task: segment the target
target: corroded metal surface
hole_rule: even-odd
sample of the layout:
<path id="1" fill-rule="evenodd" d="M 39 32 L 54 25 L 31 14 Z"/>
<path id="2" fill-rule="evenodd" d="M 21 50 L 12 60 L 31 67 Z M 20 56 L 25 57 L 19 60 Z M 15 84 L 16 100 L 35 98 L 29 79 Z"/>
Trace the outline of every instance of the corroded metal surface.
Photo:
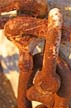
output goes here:
<path id="1" fill-rule="evenodd" d="M 48 107 L 52 107 L 54 103 L 54 93 L 56 93 L 60 87 L 60 83 L 61 83 L 59 76 L 56 73 L 56 64 L 57 64 L 56 62 L 58 55 L 61 38 L 61 34 L 62 22 L 62 16 L 59 10 L 55 8 L 56 9 L 51 10 L 49 14 L 48 21 L 48 33 L 46 39 L 45 49 L 44 54 L 43 63 L 42 70 L 38 72 L 37 76 L 35 78 L 34 82 L 34 86 L 31 88 L 29 90 L 27 94 L 28 99 L 42 102 L 43 103 Z"/>
<path id="2" fill-rule="evenodd" d="M 27 99 L 26 95 L 26 91 L 28 87 L 28 83 L 29 77 L 31 77 L 32 70 L 33 66 L 32 56 L 25 50 L 25 52 L 21 53 L 20 54 L 19 63 L 20 73 L 19 80 L 18 93 L 18 108 L 29 108 L 27 107 L 32 108 L 32 106 L 31 102 Z"/>
<path id="3" fill-rule="evenodd" d="M 47 8 L 48 8 L 47 4 L 47 0 L 0 0 L 0 12 L 3 12 L 12 10 L 16 9 L 18 10 L 22 10 L 25 12 L 23 13 L 29 14 L 35 16 L 45 16 L 47 13 Z"/>
<path id="4" fill-rule="evenodd" d="M 24 17 L 18 17 L 8 21 L 5 26 L 5 33 L 9 39 L 9 36 L 11 38 L 12 37 L 13 39 L 13 35 L 15 37 L 17 37 L 18 34 L 20 39 L 22 37 L 23 39 L 24 35 L 28 35 L 32 37 L 32 36 L 37 37 L 46 37 L 47 35 L 48 25 L 48 21 L 45 19 L 39 19 L 31 17 L 27 17 L 23 16 Z"/>
<path id="5" fill-rule="evenodd" d="M 56 9 L 52 9 L 49 14 L 48 21 L 48 33 L 46 39 L 45 51 L 44 51 L 43 66 L 41 72 L 39 72 L 39 76 L 38 74 L 35 80 L 35 86 L 37 86 L 38 90 L 39 90 L 44 93 L 47 92 L 45 93 L 50 92 L 55 92 L 59 89 L 60 85 L 60 81 L 58 75 L 56 75 L 56 61 L 58 56 L 60 44 L 61 39 L 61 35 L 62 21 L 62 16 L 59 10 L 55 8 Z M 48 75 L 48 79 L 47 77 Z"/>
<path id="6" fill-rule="evenodd" d="M 22 0 L 13 0 L 6 3 L 6 0 L 3 4 L 3 0 L 0 3 L 0 12 L 8 11 L 13 9 L 22 10 L 28 16 L 20 16 L 12 19 L 8 21 L 5 25 L 4 29 L 6 37 L 16 45 L 19 49 L 20 54 L 19 61 L 20 76 L 19 77 L 18 96 L 18 108 L 32 108 L 32 105 L 31 103 L 33 100 L 43 103 L 35 108 L 68 108 L 69 106 L 69 101 L 71 97 L 69 94 L 70 94 L 71 88 L 68 86 L 71 86 L 71 81 L 70 83 L 71 75 L 70 70 L 64 61 L 60 58 L 58 58 L 61 39 L 61 33 L 63 20 L 62 15 L 59 9 L 56 8 L 51 10 L 48 15 L 48 20 L 47 18 L 43 19 L 37 18 L 38 17 L 46 16 L 47 14 L 48 9 L 47 2 L 46 0 L 26 0 L 28 1 Z M 29 51 L 29 44 L 33 38 L 34 40 L 37 38 L 45 38 L 46 42 L 44 51 L 43 64 L 41 65 L 39 61 L 39 63 L 34 62 L 34 58 L 33 57 Z M 38 71 L 40 72 L 36 73 L 37 69 L 39 69 L 41 70 Z M 37 66 L 36 70 L 36 65 L 39 65 Z M 67 87 L 66 89 L 66 85 L 67 83 Z M 40 67 L 40 64 L 41 66 L 41 69 Z M 58 67 L 57 65 L 58 63 Z M 57 67 L 57 71 L 56 69 Z M 64 67 L 64 71 L 63 69 Z"/>

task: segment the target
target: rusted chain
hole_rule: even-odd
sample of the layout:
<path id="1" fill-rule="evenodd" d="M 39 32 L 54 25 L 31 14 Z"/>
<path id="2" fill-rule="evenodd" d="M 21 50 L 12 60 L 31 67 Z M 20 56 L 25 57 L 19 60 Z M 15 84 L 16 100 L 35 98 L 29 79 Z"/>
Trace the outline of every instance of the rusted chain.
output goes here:
<path id="1" fill-rule="evenodd" d="M 9 37 L 7 38 L 12 37 L 12 39 L 14 35 L 14 37 L 18 37 L 16 36 L 19 35 L 19 37 L 23 37 L 24 39 L 24 35 L 27 37 L 26 35 L 29 35 L 31 38 L 32 36 L 35 37 L 41 37 L 39 38 L 44 37 L 46 37 L 47 36 L 48 22 L 46 19 L 38 19 L 40 18 L 36 19 L 38 18 L 29 17 L 28 15 L 28 17 L 22 16 L 24 17 L 19 17 L 13 18 L 13 19 L 8 21 L 5 26 L 6 30 L 5 28 L 5 34 Z"/>
<path id="2" fill-rule="evenodd" d="M 26 94 L 26 90 L 27 90 L 29 86 L 27 85 L 29 84 L 28 81 L 31 76 L 33 67 L 33 62 L 32 57 L 27 51 L 26 49 L 25 52 L 20 52 L 19 65 L 20 73 L 19 80 L 18 93 L 18 108 L 32 108 L 32 106 L 31 102 L 27 99 Z"/>
<path id="3" fill-rule="evenodd" d="M 61 36 L 62 20 L 62 16 L 60 12 L 56 7 L 55 9 L 51 10 L 49 14 L 48 21 L 48 34 L 46 40 L 44 55 L 44 57 L 42 69 L 36 76 L 34 82 L 34 86 L 30 88 L 28 92 L 27 93 L 27 97 L 29 100 L 33 100 L 38 101 L 44 103 L 47 107 L 52 108 L 54 101 L 54 93 L 57 92 L 60 86 L 60 79 L 58 75 L 56 73 L 56 64 L 57 64 L 56 62 L 58 54 L 59 46 L 60 46 Z M 56 18 L 58 19 L 55 19 Z"/>
<path id="4" fill-rule="evenodd" d="M 58 107 L 56 106 L 59 105 L 59 108 L 61 107 L 61 104 L 57 104 L 59 100 L 60 103 L 61 101 L 63 106 L 65 104 L 67 106 L 63 107 L 64 108 L 66 107 L 67 108 L 70 97 L 68 97 L 69 95 L 67 91 L 69 90 L 68 88 L 66 89 L 66 85 L 64 89 L 59 87 L 64 87 L 60 84 L 65 84 L 65 82 L 61 82 L 61 77 L 63 80 L 63 81 L 67 81 L 68 80 L 68 84 L 70 84 L 68 79 L 65 80 L 64 73 L 63 74 L 59 73 L 63 71 L 62 70 L 57 73 L 56 72 L 57 59 L 59 52 L 60 43 L 61 39 L 62 19 L 62 14 L 61 16 L 60 10 L 56 9 L 51 10 L 48 17 L 48 21 L 47 19 L 43 19 L 35 18 L 36 17 L 43 17 L 47 14 L 47 5 L 46 0 L 45 0 L 38 2 L 38 0 L 32 1 L 34 0 L 28 0 L 26 1 L 22 0 L 21 2 L 17 1 L 14 0 L 12 3 L 10 0 L 10 4 L 6 4 L 6 8 L 0 7 L 1 8 L 0 11 L 2 12 L 6 10 L 7 11 L 13 9 L 22 10 L 26 13 L 25 14 L 31 15 L 31 16 L 27 16 L 17 17 L 13 19 L 8 21 L 5 26 L 4 29 L 6 37 L 11 41 L 19 48 L 20 56 L 19 61 L 20 75 L 19 79 L 18 96 L 18 108 L 32 108 L 31 101 L 34 100 L 42 103 L 44 105 L 40 105 L 35 108 L 56 108 Z M 42 69 L 36 76 L 36 77 L 34 75 L 33 71 L 36 71 L 35 66 L 33 66 L 33 58 L 29 51 L 28 46 L 32 39 L 32 37 L 42 38 L 46 38 L 46 42 L 45 46 L 44 57 L 42 68 Z M 61 90 L 64 90 L 65 88 L 66 90 L 64 96 L 68 96 L 62 100 L 62 98 L 58 96 L 57 92 L 62 94 Z M 33 79 L 35 77 L 34 83 L 33 85 Z M 65 78 L 70 78 L 69 76 Z M 67 73 L 68 69 L 67 71 L 65 70 L 64 72 L 66 71 Z M 30 17 L 33 16 L 35 16 L 35 17 Z M 61 69 L 61 67 L 58 68 Z M 33 3 L 33 7 L 32 5 Z M 64 68 L 66 69 L 68 68 Z M 60 78 L 59 76 L 60 74 Z M 64 103 L 63 105 L 63 101 Z M 31 7 L 33 8 L 30 8 Z M 63 70 L 63 67 L 62 68 Z M 69 88 L 69 85 L 68 86 Z"/>
<path id="5" fill-rule="evenodd" d="M 42 91 L 46 91 L 46 92 L 50 91 L 48 92 L 53 92 L 58 91 L 54 89 L 58 89 L 60 85 L 59 86 L 59 82 L 58 78 L 59 79 L 57 75 L 56 74 L 56 61 L 58 54 L 59 46 L 61 39 L 60 40 L 61 36 L 61 29 L 60 31 L 62 24 L 62 18 L 61 14 L 60 14 L 58 9 L 54 9 L 50 11 L 48 19 L 48 36 L 46 40 L 46 42 L 44 54 L 44 59 L 43 63 L 42 72 L 40 73 L 40 76 L 43 76 L 41 77 L 38 79 L 38 77 L 35 81 L 35 85 L 38 87 L 39 86 Z M 39 83 L 43 86 L 42 88 L 39 84 Z M 58 18 L 59 19 L 55 19 L 55 16 Z M 48 78 L 45 77 L 49 76 L 48 77 Z M 43 87 L 45 86 L 46 86 L 48 87 Z M 54 21 L 55 20 L 55 23 Z M 45 84 L 42 84 L 43 83 Z M 50 87 L 51 86 L 53 87 Z"/>

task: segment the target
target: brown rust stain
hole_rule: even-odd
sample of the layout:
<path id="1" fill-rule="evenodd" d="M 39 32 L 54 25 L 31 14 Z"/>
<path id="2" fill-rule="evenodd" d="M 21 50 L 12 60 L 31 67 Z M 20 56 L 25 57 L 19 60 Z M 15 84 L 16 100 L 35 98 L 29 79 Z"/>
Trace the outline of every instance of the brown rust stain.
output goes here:
<path id="1" fill-rule="evenodd" d="M 19 61 L 20 76 L 19 77 L 18 96 L 18 108 L 32 108 L 31 101 L 34 100 L 43 103 L 43 105 L 40 105 L 35 108 L 68 108 L 69 104 L 71 87 L 70 89 L 69 86 L 71 85 L 70 81 L 71 77 L 70 71 L 68 67 L 65 62 L 61 59 L 59 58 L 57 59 L 59 53 L 59 49 L 61 40 L 62 20 L 62 15 L 60 14 L 60 10 L 55 9 L 57 10 L 56 11 L 52 10 L 50 14 L 49 12 L 48 19 L 41 19 L 36 17 L 43 17 L 47 15 L 48 9 L 47 3 L 46 0 L 23 0 L 1 0 L 0 3 L 0 13 L 2 12 L 14 10 L 15 9 L 24 12 L 25 16 L 20 16 L 10 20 L 6 23 L 4 29 L 6 37 L 16 45 L 19 49 L 20 54 Z M 33 65 L 34 60 L 32 56 L 29 51 L 28 46 L 32 39 L 35 39 L 35 37 L 38 38 L 45 38 L 46 40 L 44 53 L 43 62 L 41 67 L 41 71 L 39 71 L 35 78 L 34 83 L 33 85 L 33 81 L 34 75 L 32 75 L 32 73 L 35 74 L 34 71 L 35 71 L 36 63 L 35 62 L 33 67 Z M 40 63 L 38 68 L 39 68 L 41 64 Z M 57 68 L 57 73 L 56 70 L 56 66 Z M 66 85 L 67 83 L 67 87 L 66 89 Z M 57 12 L 57 13 L 54 12 L 58 11 Z M 39 55 L 38 58 L 39 60 Z M 58 67 L 57 65 L 58 62 Z M 27 17 L 26 15 L 27 13 Z M 64 74 L 65 72 L 65 76 Z M 63 95 L 63 99 L 62 97 Z"/>
<path id="2" fill-rule="evenodd" d="M 47 5 L 47 0 L 39 0 L 41 1 L 37 0 L 0 0 L 0 14 L 2 12 L 14 10 L 16 9 L 17 10 L 24 10 L 22 11 L 26 14 L 32 15 L 37 17 L 38 16 L 42 17 L 46 15 L 48 11 L 48 5 L 47 7 L 48 3 Z"/>

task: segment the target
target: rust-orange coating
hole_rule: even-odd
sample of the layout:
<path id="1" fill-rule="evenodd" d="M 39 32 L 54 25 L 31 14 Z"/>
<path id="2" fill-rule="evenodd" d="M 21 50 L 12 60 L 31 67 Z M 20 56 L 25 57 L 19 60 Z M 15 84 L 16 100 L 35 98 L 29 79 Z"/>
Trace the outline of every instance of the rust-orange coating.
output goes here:
<path id="1" fill-rule="evenodd" d="M 61 39 L 62 21 L 62 16 L 59 9 L 55 9 L 50 12 L 48 16 L 48 21 L 45 17 L 45 19 L 36 18 L 38 17 L 42 17 L 47 16 L 48 8 L 47 0 L 5 0 L 1 0 L 0 3 L 0 13 L 2 12 L 14 10 L 15 9 L 23 12 L 25 16 L 20 16 L 12 19 L 7 22 L 4 28 L 5 33 L 6 37 L 16 45 L 19 49 L 20 54 L 19 61 L 19 66 L 20 72 L 18 90 L 18 108 L 32 108 L 32 106 L 31 101 L 33 100 L 43 103 L 35 108 L 68 108 L 69 106 L 69 102 L 71 97 L 70 93 L 71 89 L 71 83 L 70 81 L 71 77 L 70 70 L 65 62 L 60 58 L 58 58 L 59 54 L 59 50 Z M 34 38 L 45 38 L 46 40 L 44 54 L 43 60 L 43 64 L 37 63 L 33 61 L 34 59 L 30 53 L 28 47 L 28 46 L 32 39 L 36 39 Z M 36 76 L 35 75 L 38 68 L 40 70 Z M 34 78 L 34 83 L 33 84 L 33 80 Z M 38 55 L 37 59 L 39 57 Z M 4 22 L 3 20 L 3 22 L 2 25 Z M 41 64 L 41 68 L 40 66 Z M 57 71 L 56 69 L 57 67 Z M 67 83 L 67 87 L 66 85 Z"/>
<path id="2" fill-rule="evenodd" d="M 9 21 L 5 26 L 5 34 L 9 40 L 10 40 L 14 43 L 16 44 L 19 49 L 20 53 L 19 64 L 20 74 L 19 78 L 18 93 L 18 108 L 30 108 L 32 107 L 31 102 L 27 99 L 26 94 L 27 87 L 28 89 L 32 84 L 31 80 L 32 80 L 31 78 L 30 83 L 28 82 L 30 78 L 30 76 L 32 73 L 32 62 L 29 61 L 32 61 L 32 56 L 30 55 L 28 49 L 26 52 L 26 48 L 27 48 L 29 43 L 31 40 L 31 39 L 30 35 L 32 35 L 33 33 L 34 36 L 34 37 L 37 36 L 38 33 L 40 29 L 40 25 L 41 27 L 45 26 L 45 20 L 42 20 L 31 17 L 17 17 L 19 18 L 15 18 Z M 7 3 L 6 2 L 7 7 L 5 6 L 7 8 L 3 8 L 3 6 L 1 12 L 8 11 L 12 9 L 12 10 L 16 8 L 17 10 L 21 10 L 23 5 L 24 8 L 23 9 L 25 13 L 25 14 L 31 12 L 29 13 L 33 16 L 45 16 L 45 13 L 47 13 L 47 9 L 45 8 L 48 8 L 44 5 L 48 5 L 41 1 L 38 5 L 36 1 L 34 3 L 33 0 L 29 0 L 25 1 L 24 0 L 18 4 L 19 0 L 18 2 L 14 2 L 16 1 L 14 0 L 12 4 L 10 0 L 11 6 L 9 3 L 9 7 Z M 31 29 L 34 29 L 31 31 L 31 34 L 29 34 L 30 32 L 28 29 L 30 29 L 31 26 Z M 28 32 L 24 34 L 25 33 L 23 32 L 27 30 Z M 27 24 L 27 26 L 29 27 L 25 28 Z M 35 36 L 34 34 L 34 30 L 35 32 Z M 31 6 L 32 8 L 32 9 L 30 8 Z M 35 28 L 37 30 L 35 31 Z M 41 35 L 43 34 L 41 33 L 40 33 Z M 47 0 L 42 0 L 45 1 Z M 24 1 L 24 6 L 23 4 Z M 33 25 L 32 23 L 33 21 Z M 17 26 L 16 24 L 17 22 Z M 22 30 L 21 32 L 20 30 L 21 30 Z M 20 32 L 19 34 L 19 30 Z M 9 25 L 11 26 L 8 26 Z"/>
<path id="3" fill-rule="evenodd" d="M 23 39 L 24 35 L 28 35 L 32 37 L 32 36 L 37 37 L 46 37 L 47 35 L 48 25 L 48 21 L 45 19 L 38 19 L 40 18 L 36 19 L 38 18 L 28 17 L 30 16 L 26 17 L 25 16 L 21 17 L 17 17 L 13 19 L 8 21 L 5 26 L 5 34 L 9 37 L 7 38 L 12 37 L 14 36 L 15 38 L 18 34 L 19 35 L 21 39 L 21 35 Z"/>
<path id="4" fill-rule="evenodd" d="M 27 99 L 26 94 L 26 92 L 29 86 L 29 81 L 28 83 L 29 77 L 31 77 L 33 67 L 33 63 L 32 56 L 28 53 L 28 49 L 26 50 L 24 51 L 26 52 L 20 52 L 19 64 L 20 74 L 19 79 L 18 92 L 18 108 L 32 108 L 32 106 L 31 102 Z"/>
<path id="5" fill-rule="evenodd" d="M 46 15 L 48 11 L 48 5 L 47 7 L 48 3 L 47 5 L 47 0 L 39 0 L 41 1 L 37 0 L 0 0 L 0 13 L 3 12 L 14 10 L 16 9 L 17 10 L 23 10 L 24 13 L 27 14 L 34 16 L 38 17 L 36 16 L 38 16 L 42 17 Z"/>
<path id="6" fill-rule="evenodd" d="M 59 10 L 55 9 L 56 11 L 57 12 L 53 14 L 53 13 L 52 10 L 49 14 L 48 21 L 48 28 L 46 40 L 44 55 L 43 62 L 42 70 L 38 72 L 38 73 L 35 78 L 34 82 L 34 86 L 29 89 L 27 93 L 27 97 L 29 100 L 33 100 L 41 102 L 45 104 L 48 108 L 52 108 L 54 103 L 54 93 L 56 93 L 60 87 L 60 82 L 61 82 L 59 77 L 57 73 L 56 72 L 57 59 L 58 55 L 61 38 L 61 34 L 62 22 L 62 17 L 60 13 L 59 14 Z M 58 19 L 54 19 L 54 18 L 58 17 Z M 55 22 L 53 21 L 56 20 Z M 54 16 L 56 15 L 56 17 Z M 43 98 L 44 96 L 44 100 Z M 52 16 L 53 15 L 53 18 Z"/>
<path id="7" fill-rule="evenodd" d="M 59 14 L 59 10 L 55 9 L 56 13 L 54 11 L 54 13 L 50 11 L 48 19 L 48 33 L 46 38 L 46 42 L 44 54 L 43 63 L 42 69 L 38 74 L 35 79 L 35 84 L 34 84 L 39 91 L 47 94 L 49 91 L 49 93 L 53 93 L 57 91 L 59 89 L 60 85 L 60 79 L 58 75 L 56 73 L 56 64 L 57 64 L 56 62 L 58 55 L 61 38 L 61 30 L 62 26 L 61 28 L 62 24 L 61 25 L 62 21 L 62 17 L 60 13 Z M 53 19 L 57 17 L 58 19 Z M 53 14 L 53 18 L 52 16 Z M 61 22 L 60 20 L 61 18 Z M 55 22 L 53 21 L 55 20 Z"/>

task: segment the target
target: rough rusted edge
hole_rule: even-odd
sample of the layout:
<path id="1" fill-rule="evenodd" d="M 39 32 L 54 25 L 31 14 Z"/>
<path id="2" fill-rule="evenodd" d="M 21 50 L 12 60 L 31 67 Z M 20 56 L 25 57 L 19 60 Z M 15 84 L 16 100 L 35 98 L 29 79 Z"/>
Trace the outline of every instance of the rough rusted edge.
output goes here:
<path id="1" fill-rule="evenodd" d="M 15 37 L 19 36 L 19 38 L 23 38 L 25 34 L 25 36 L 29 35 L 32 39 L 32 37 L 37 37 L 42 38 L 40 37 L 45 38 L 47 36 L 48 24 L 48 23 L 47 19 L 39 19 L 27 16 L 28 17 L 24 16 L 22 17 L 18 17 L 14 18 L 11 20 L 10 20 L 6 23 L 4 28 L 5 34 L 8 38 L 12 38 L 10 37 L 14 38 L 12 37 L 17 38 Z"/>
<path id="2" fill-rule="evenodd" d="M 43 92 L 43 94 L 45 93 L 47 94 L 49 92 L 53 92 L 53 93 L 57 91 L 59 89 L 60 85 L 60 79 L 58 75 L 56 73 L 56 63 L 57 65 L 56 61 L 59 53 L 59 49 L 61 40 L 61 33 L 63 18 L 62 20 L 62 15 L 59 9 L 55 8 L 53 9 L 49 12 L 48 21 L 48 34 L 46 40 L 45 50 L 44 53 L 43 64 L 42 71 L 38 73 L 38 74 L 35 79 L 35 84 L 34 84 L 36 88 L 39 92 Z"/>
<path id="3" fill-rule="evenodd" d="M 59 10 L 60 9 L 55 8 L 57 9 L 54 9 L 50 11 L 48 19 L 48 35 L 46 39 L 45 51 L 44 54 L 46 54 L 44 58 L 45 60 L 44 65 L 43 63 L 42 71 L 39 72 L 36 77 L 34 83 L 35 86 L 31 87 L 27 92 L 27 97 L 29 100 L 33 100 L 41 102 L 47 106 L 49 106 L 47 107 L 53 106 L 54 100 L 54 93 L 59 89 L 60 85 L 60 80 L 56 73 L 56 63 L 57 65 L 56 61 L 58 56 L 59 46 L 60 48 L 61 34 L 62 20 L 62 16 Z M 41 81 L 43 84 L 42 83 L 43 88 L 43 90 L 40 85 L 41 85 Z M 52 46 L 52 44 L 56 49 L 55 51 Z M 49 63 L 51 60 L 51 65 Z M 55 22 L 54 22 L 54 18 L 55 18 Z M 50 55 L 50 59 L 48 58 Z M 49 72 L 47 74 L 47 72 L 48 70 Z M 51 84 L 52 82 L 52 86 L 51 88 Z M 53 68 L 51 67 L 53 65 Z M 49 69 L 49 68 L 50 67 L 50 72 Z M 49 48 L 52 47 L 51 49 Z M 52 16 L 53 14 L 53 18 Z M 53 22 L 54 24 L 53 26 Z M 48 64 L 49 66 L 49 67 L 48 67 Z M 56 13 L 55 11 L 56 10 Z"/>
<path id="4" fill-rule="evenodd" d="M 26 92 L 28 88 L 29 85 L 28 84 L 29 78 L 31 77 L 33 66 L 32 56 L 27 52 L 26 51 L 22 53 L 21 51 L 19 59 L 19 64 L 20 74 L 19 79 L 18 92 L 18 108 L 32 108 L 31 101 L 28 100 L 26 96 Z"/>

